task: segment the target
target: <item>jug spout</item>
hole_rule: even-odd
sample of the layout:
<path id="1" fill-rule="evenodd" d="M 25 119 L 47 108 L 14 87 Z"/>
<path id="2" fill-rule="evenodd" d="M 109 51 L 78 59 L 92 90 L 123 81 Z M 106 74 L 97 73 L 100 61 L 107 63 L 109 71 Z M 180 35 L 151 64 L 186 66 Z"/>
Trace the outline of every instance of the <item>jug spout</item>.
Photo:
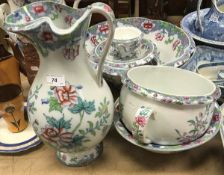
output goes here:
<path id="1" fill-rule="evenodd" d="M 7 16 L 4 24 L 4 28 L 9 31 L 25 36 L 33 43 L 43 56 L 46 56 L 50 50 L 54 51 L 66 45 L 70 42 L 74 43 L 80 41 L 86 30 L 87 30 L 90 10 L 88 8 L 80 9 L 74 9 L 70 7 L 60 4 L 52 2 L 43 1 L 41 2 L 35 2 L 31 4 L 25 6 L 15 11 L 11 15 Z"/>

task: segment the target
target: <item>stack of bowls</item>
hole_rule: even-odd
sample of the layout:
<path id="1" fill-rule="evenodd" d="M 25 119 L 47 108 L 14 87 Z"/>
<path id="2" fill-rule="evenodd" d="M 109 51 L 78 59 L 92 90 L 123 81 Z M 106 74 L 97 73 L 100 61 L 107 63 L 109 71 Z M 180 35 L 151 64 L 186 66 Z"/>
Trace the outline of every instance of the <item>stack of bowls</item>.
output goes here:
<path id="1" fill-rule="evenodd" d="M 115 34 L 109 53 L 104 64 L 104 77 L 114 85 L 121 86 L 121 79 L 130 68 L 145 65 L 145 64 L 152 65 L 164 65 L 176 67 L 180 67 L 189 60 L 192 54 L 195 50 L 195 45 L 193 39 L 190 37 L 181 29 L 172 24 L 158 20 L 152 20 L 141 17 L 135 17 L 131 18 L 126 18 L 116 19 L 115 24 L 116 25 Z M 92 67 L 96 69 L 104 46 L 105 41 L 107 38 L 109 29 L 106 21 L 93 26 L 88 29 L 88 35 L 85 44 L 87 52 L 89 55 L 89 61 Z"/>

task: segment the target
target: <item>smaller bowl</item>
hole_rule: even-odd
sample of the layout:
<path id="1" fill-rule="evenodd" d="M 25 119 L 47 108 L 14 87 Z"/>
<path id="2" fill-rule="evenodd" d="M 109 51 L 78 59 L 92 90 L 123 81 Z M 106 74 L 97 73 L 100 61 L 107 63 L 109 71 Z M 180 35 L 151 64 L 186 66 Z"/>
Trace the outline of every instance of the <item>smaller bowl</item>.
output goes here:
<path id="1" fill-rule="evenodd" d="M 131 58 L 136 52 L 139 47 L 140 47 L 141 41 L 143 37 L 143 33 L 138 28 L 131 26 L 120 26 L 122 27 L 117 27 L 115 30 L 114 38 L 111 45 L 113 49 L 113 55 L 117 58 Z"/>
<path id="2" fill-rule="evenodd" d="M 224 62 L 222 61 L 216 61 L 218 62 L 213 61 L 215 62 L 203 63 L 203 62 L 196 65 L 196 72 L 209 79 L 213 81 L 221 90 L 222 95 L 220 99 L 218 100 L 221 105 L 224 101 L 223 94 L 224 96 Z"/>
<path id="3" fill-rule="evenodd" d="M 202 136 L 209 126 L 211 121 L 215 105 L 215 101 L 220 97 L 220 90 L 213 82 L 198 74 L 193 72 L 177 68 L 165 66 L 142 66 L 140 67 L 136 67 L 129 70 L 122 80 L 123 84 L 120 96 L 121 111 L 123 123 L 137 141 L 144 144 L 154 143 L 162 145 L 175 145 L 188 143 L 197 139 Z"/>
<path id="4" fill-rule="evenodd" d="M 224 62 L 210 62 L 208 63 L 201 63 L 196 66 L 196 72 L 213 81 L 214 82 L 218 80 L 220 78 L 218 77 L 221 72 L 219 72 L 224 70 Z"/>

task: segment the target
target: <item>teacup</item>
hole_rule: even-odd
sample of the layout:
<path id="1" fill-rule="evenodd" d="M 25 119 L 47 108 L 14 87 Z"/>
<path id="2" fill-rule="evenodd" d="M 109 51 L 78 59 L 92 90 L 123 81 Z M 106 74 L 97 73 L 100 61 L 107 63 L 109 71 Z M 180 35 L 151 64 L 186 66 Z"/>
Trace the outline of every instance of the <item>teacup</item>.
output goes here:
<path id="1" fill-rule="evenodd" d="M 143 37 L 143 33 L 138 28 L 131 26 L 123 26 L 121 27 L 117 27 L 115 30 L 114 38 L 111 46 L 112 46 L 113 51 L 112 51 L 115 58 L 123 59 L 127 58 L 131 58 L 134 54 L 136 54 L 137 49 L 140 47 L 141 41 Z"/>
<path id="2" fill-rule="evenodd" d="M 172 67 L 160 66 L 139 66 L 141 67 L 136 67 L 129 70 L 122 80 L 124 84 L 121 91 L 120 100 L 122 118 L 121 118 L 127 129 L 132 133 L 134 138 L 139 142 L 145 144 L 154 143 L 162 145 L 175 145 L 188 143 L 202 136 L 209 126 L 211 121 L 216 101 L 220 96 L 220 89 L 211 81 L 196 73 L 185 70 Z"/>

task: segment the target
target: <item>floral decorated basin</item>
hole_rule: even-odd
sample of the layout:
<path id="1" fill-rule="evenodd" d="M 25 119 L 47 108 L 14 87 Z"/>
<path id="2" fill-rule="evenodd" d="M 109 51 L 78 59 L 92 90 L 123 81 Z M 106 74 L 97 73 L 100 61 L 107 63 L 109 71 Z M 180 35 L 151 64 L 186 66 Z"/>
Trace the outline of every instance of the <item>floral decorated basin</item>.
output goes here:
<path id="1" fill-rule="evenodd" d="M 182 19 L 181 24 L 181 28 L 192 37 L 196 40 L 200 42 L 205 43 L 206 45 L 219 47 L 223 48 L 224 46 L 224 42 L 219 40 L 215 40 L 207 37 L 201 34 L 201 32 L 195 29 L 195 21 L 197 17 L 197 15 L 196 11 L 193 12 L 188 14 Z M 208 13 L 209 9 L 210 8 L 205 8 L 207 9 L 201 9 L 200 12 L 200 17 L 202 18 Z"/>
<path id="2" fill-rule="evenodd" d="M 134 17 L 132 18 L 122 18 L 115 21 L 117 27 L 124 26 L 132 26 L 136 27 L 142 31 L 144 35 L 143 39 L 152 41 L 155 45 L 158 51 L 159 56 L 158 57 L 158 64 L 178 67 L 184 64 L 190 57 L 194 50 L 195 46 L 193 40 L 181 29 L 169 23 L 163 21 L 155 20 L 151 20 L 146 18 L 140 17 Z M 107 35 L 109 30 L 108 26 L 106 22 L 102 22 L 89 28 L 88 31 L 88 35 L 85 44 L 87 52 L 90 56 L 89 61 L 94 64 L 96 61 L 92 56 L 95 51 L 95 49 L 100 43 L 104 41 Z M 105 67 L 104 70 L 107 74 L 114 72 L 114 68 L 109 67 Z M 127 69 L 122 67 L 118 67 L 121 69 L 123 68 L 124 71 L 127 71 Z M 135 64 L 138 66 L 143 64 Z"/>
<path id="3" fill-rule="evenodd" d="M 144 144 L 156 143 L 162 145 L 175 145 L 182 144 L 196 140 L 208 129 L 214 109 L 215 102 L 220 95 L 220 90 L 216 87 L 214 83 L 200 75 L 192 72 L 177 68 L 165 66 L 151 66 L 142 66 L 133 68 L 128 71 L 126 76 L 123 77 L 123 86 L 121 90 L 120 101 L 122 108 L 121 112 L 122 116 L 122 121 L 129 131 L 131 131 L 133 136 L 139 143 Z"/>
<path id="4" fill-rule="evenodd" d="M 219 107 L 217 103 L 215 108 L 211 122 L 208 129 L 206 131 L 203 135 L 203 136 L 191 142 L 190 141 L 186 139 L 184 143 L 183 144 L 175 145 L 162 145 L 154 143 L 147 144 L 147 145 L 139 143 L 133 136 L 130 131 L 126 128 L 123 122 L 121 121 L 122 117 L 121 112 L 122 108 L 119 109 L 120 104 L 119 103 L 119 98 L 115 103 L 115 119 L 114 124 L 115 128 L 120 135 L 126 140 L 132 144 L 149 151 L 159 153 L 174 153 L 187 150 L 200 146 L 205 143 L 211 140 L 219 131 L 220 127 L 220 123 L 222 120 L 223 116 L 222 116 L 224 111 L 221 112 Z M 224 121 L 223 123 L 223 144 L 224 142 Z M 191 125 L 191 123 L 189 120 L 189 125 Z M 222 128 L 222 123 L 221 126 Z"/>

